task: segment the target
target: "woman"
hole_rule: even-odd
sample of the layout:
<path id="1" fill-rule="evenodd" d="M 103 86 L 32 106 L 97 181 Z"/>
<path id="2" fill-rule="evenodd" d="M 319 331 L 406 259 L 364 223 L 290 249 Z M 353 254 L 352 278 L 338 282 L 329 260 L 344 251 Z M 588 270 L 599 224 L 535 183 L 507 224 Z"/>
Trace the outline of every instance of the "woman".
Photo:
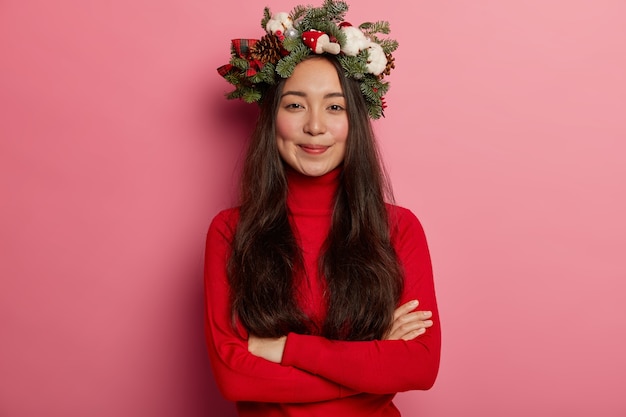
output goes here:
<path id="1" fill-rule="evenodd" d="M 220 212 L 212 221 L 207 238 L 205 278 L 206 290 L 206 329 L 208 349 L 216 381 L 224 397 L 235 402 L 240 416 L 400 416 L 392 401 L 396 392 L 432 387 L 439 367 L 440 331 L 428 246 L 420 223 L 409 210 L 385 203 L 386 185 L 369 119 L 373 114 L 362 91 L 362 78 L 349 78 L 338 55 L 314 52 L 299 60 L 287 78 L 263 88 L 259 119 L 247 152 L 241 181 L 241 206 Z M 337 2 L 327 1 L 324 7 L 336 6 Z"/>

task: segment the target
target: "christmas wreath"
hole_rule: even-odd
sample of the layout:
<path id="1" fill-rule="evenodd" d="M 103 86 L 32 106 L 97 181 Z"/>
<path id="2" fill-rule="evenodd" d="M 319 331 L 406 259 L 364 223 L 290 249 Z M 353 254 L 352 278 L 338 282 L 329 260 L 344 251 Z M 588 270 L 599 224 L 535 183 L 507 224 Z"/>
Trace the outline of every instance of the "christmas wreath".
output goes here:
<path id="1" fill-rule="evenodd" d="M 384 116 L 385 101 L 384 96 L 389 88 L 389 83 L 384 79 L 395 66 L 392 54 L 399 46 L 396 40 L 378 37 L 391 31 L 387 21 L 365 22 L 356 27 L 343 20 L 349 8 L 346 2 L 333 0 L 325 0 L 321 7 L 297 5 L 290 13 L 283 12 L 272 14 L 269 8 L 265 7 L 261 25 L 266 34 L 259 39 L 233 39 L 231 46 L 231 58 L 229 63 L 218 68 L 218 73 L 236 88 L 225 95 L 229 99 L 241 99 L 248 103 L 261 102 L 267 88 L 282 78 L 290 77 L 298 63 L 311 54 L 331 54 L 337 56 L 346 76 L 359 81 L 362 93 L 368 106 L 369 115 L 373 120 Z"/>

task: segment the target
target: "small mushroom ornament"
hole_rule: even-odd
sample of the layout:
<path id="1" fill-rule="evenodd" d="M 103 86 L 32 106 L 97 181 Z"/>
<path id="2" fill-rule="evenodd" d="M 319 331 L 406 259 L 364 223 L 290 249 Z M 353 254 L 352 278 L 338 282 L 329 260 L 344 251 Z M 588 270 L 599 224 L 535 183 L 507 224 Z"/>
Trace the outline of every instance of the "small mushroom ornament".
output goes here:
<path id="1" fill-rule="evenodd" d="M 315 30 L 310 30 L 312 31 L 307 31 L 302 34 L 302 39 L 304 44 L 310 48 L 317 54 L 321 54 L 325 52 L 335 55 L 339 54 L 340 50 L 340 46 L 337 42 L 332 42 L 327 34 L 321 31 Z"/>

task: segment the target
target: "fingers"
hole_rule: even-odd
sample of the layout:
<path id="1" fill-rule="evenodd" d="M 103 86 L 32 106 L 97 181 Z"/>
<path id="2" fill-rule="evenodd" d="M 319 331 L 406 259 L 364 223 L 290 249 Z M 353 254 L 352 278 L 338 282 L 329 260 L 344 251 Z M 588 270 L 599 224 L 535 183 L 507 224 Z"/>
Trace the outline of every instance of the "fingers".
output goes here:
<path id="1" fill-rule="evenodd" d="M 412 331 L 402 336 L 399 340 L 409 341 L 414 339 L 423 334 L 426 332 L 426 328 L 420 328 L 422 329 Z"/>
<path id="2" fill-rule="evenodd" d="M 261 339 L 251 334 L 250 334 L 248 338 L 248 350 L 250 353 L 254 353 L 258 347 L 261 340 Z"/>
<path id="3" fill-rule="evenodd" d="M 422 311 L 400 317 L 398 325 L 395 330 L 395 334 L 399 339 L 406 340 L 411 340 L 425 333 L 427 329 L 433 325 L 433 321 L 429 319 L 432 315 L 430 312 Z"/>
<path id="4" fill-rule="evenodd" d="M 412 313 L 400 317 L 395 321 L 392 327 L 392 332 L 403 336 L 408 333 L 422 329 L 426 329 L 432 326 L 433 322 L 430 318 L 432 317 L 432 313 L 428 311 L 420 311 Z"/>
<path id="5" fill-rule="evenodd" d="M 432 312 L 428 311 L 413 311 L 417 306 L 418 304 L 416 300 L 404 304 L 396 309 L 394 313 L 394 320 L 390 329 L 385 338 L 387 340 L 411 340 L 425 333 L 426 329 L 433 325 L 433 321 L 431 320 Z"/>
<path id="6" fill-rule="evenodd" d="M 432 324 L 432 320 L 428 320 L 432 317 L 432 313 L 429 311 L 415 311 L 417 312 L 410 313 L 400 317 L 393 322 L 399 327 L 408 327 L 414 325 L 422 326 L 423 323 L 427 325 L 421 327 L 430 327 Z"/>
<path id="7" fill-rule="evenodd" d="M 397 308 L 394 312 L 394 321 L 398 319 L 400 317 L 409 313 L 415 309 L 418 305 L 419 304 L 417 300 L 413 300 L 404 304 Z"/>

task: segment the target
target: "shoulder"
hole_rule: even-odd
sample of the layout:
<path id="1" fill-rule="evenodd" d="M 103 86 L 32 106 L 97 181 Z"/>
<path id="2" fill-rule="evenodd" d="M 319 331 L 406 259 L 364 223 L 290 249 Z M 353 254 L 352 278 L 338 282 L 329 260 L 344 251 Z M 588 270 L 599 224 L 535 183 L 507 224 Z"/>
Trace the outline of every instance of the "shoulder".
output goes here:
<path id="1" fill-rule="evenodd" d="M 397 245 L 402 245 L 411 242 L 414 244 L 426 244 L 426 238 L 423 226 L 421 222 L 413 211 L 407 208 L 400 206 L 391 204 L 387 204 L 387 209 L 390 227 L 392 241 Z"/>
<path id="2" fill-rule="evenodd" d="M 411 292 L 419 285 L 424 285 L 431 286 L 427 283 L 432 281 L 432 266 L 429 247 L 422 223 L 412 211 L 406 208 L 392 205 L 388 205 L 390 227 L 391 241 L 405 274 L 405 293 Z"/>
<path id="3" fill-rule="evenodd" d="M 215 215 L 212 219 L 208 231 L 208 235 L 209 239 L 219 237 L 226 239 L 228 242 L 232 239 L 239 217 L 239 206 L 222 210 Z"/>
<path id="4" fill-rule="evenodd" d="M 423 230 L 422 224 L 414 212 L 407 208 L 400 206 L 387 203 L 386 205 L 391 229 L 396 232 L 405 229 L 418 229 Z"/>

